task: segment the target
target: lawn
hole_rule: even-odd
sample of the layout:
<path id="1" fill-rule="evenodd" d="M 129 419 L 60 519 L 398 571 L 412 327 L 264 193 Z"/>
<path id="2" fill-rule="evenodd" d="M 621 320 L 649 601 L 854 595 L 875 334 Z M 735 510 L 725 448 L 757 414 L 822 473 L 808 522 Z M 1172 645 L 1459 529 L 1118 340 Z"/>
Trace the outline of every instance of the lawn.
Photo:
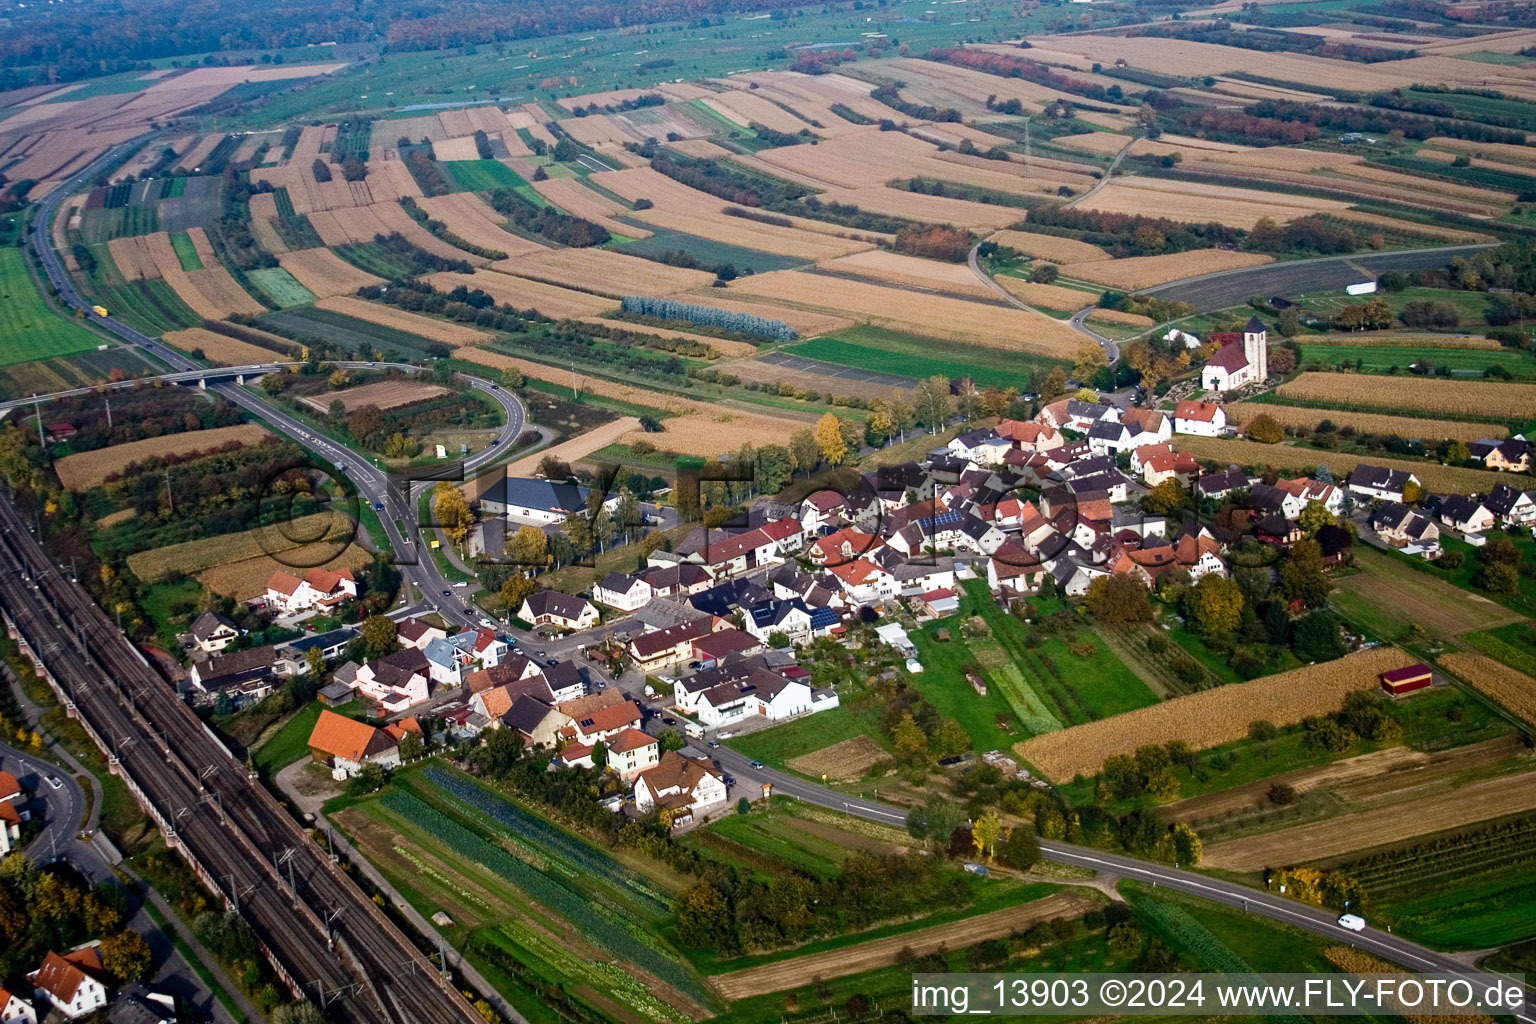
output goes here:
<path id="1" fill-rule="evenodd" d="M 841 706 L 802 719 L 728 740 L 727 745 L 746 756 L 776 768 L 785 769 L 789 760 L 857 736 L 866 735 L 879 739 L 879 731 L 875 723 Z"/>
<path id="2" fill-rule="evenodd" d="M 282 308 L 288 308 L 312 304 L 316 297 L 281 267 L 274 267 L 247 271 L 247 276 L 252 283 Z"/>
<path id="3" fill-rule="evenodd" d="M 1464 595 L 1443 591 L 1444 595 L 1433 602 L 1451 624 L 1467 623 L 1455 632 L 1501 624 L 1512 616 L 1487 607 L 1486 601 L 1496 601 L 1523 617 L 1536 617 L 1536 578 L 1520 574 L 1516 594 L 1497 597 L 1481 590 L 1473 582 L 1478 570 L 1477 549 L 1450 535 L 1442 533 L 1440 540 L 1444 552 L 1460 552 L 1464 563 L 1457 569 L 1443 569 L 1439 564 L 1393 551 L 1384 553 L 1398 568 L 1393 575 L 1401 580 L 1403 588 L 1424 590 L 1423 580 L 1411 575 L 1404 576 L 1401 570 L 1406 569 L 1442 580 L 1481 599 L 1469 601 Z M 1527 534 L 1508 534 L 1495 531 L 1488 535 L 1489 541 L 1505 536 L 1513 542 L 1525 564 L 1536 562 L 1536 542 Z M 1360 562 L 1361 550 L 1356 550 L 1356 563 Z"/>
<path id="4" fill-rule="evenodd" d="M 1395 367 L 1406 373 L 1410 365 L 1421 360 L 1460 371 L 1474 371 L 1480 375 L 1489 366 L 1502 367 L 1518 378 L 1536 377 L 1536 360 L 1530 353 L 1512 349 L 1487 350 L 1427 347 L 1303 344 L 1301 358 L 1304 363 L 1319 361 L 1332 365 L 1342 365 L 1370 372 L 1383 372 Z"/>
<path id="5" fill-rule="evenodd" d="M 190 238 L 186 233 L 178 232 L 170 235 L 170 242 L 183 270 L 188 272 L 204 269 L 203 263 Z"/>
<path id="6" fill-rule="evenodd" d="M 655 233 L 649 238 L 632 240 L 615 246 L 618 251 L 632 255 L 653 258 L 672 252 L 683 251 L 696 258 L 701 266 L 711 268 L 727 264 L 733 265 L 740 271 L 762 273 L 802 266 L 807 262 L 803 259 L 766 253 L 714 240 L 674 231 L 652 229 Z"/>
<path id="7" fill-rule="evenodd" d="M 971 376 L 987 385 L 1012 386 L 1024 390 L 1056 364 L 1052 361 L 1003 351 L 982 348 L 875 327 L 861 326 L 844 331 L 834 336 L 811 339 L 785 348 L 787 353 L 841 365 L 917 378 L 939 375 L 948 378 Z"/>
<path id="8" fill-rule="evenodd" d="M 308 741 L 322 710 L 329 710 L 348 717 L 361 718 L 365 709 L 361 702 L 353 701 L 328 709 L 315 700 L 302 708 L 290 718 L 258 748 L 252 754 L 252 761 L 260 772 L 269 777 L 281 769 L 309 755 Z"/>
<path id="9" fill-rule="evenodd" d="M 195 579 L 186 579 L 176 583 L 157 583 L 148 587 L 138 602 L 139 607 L 156 626 L 156 642 L 166 650 L 177 651 L 176 634 L 187 629 L 203 595 L 203 585 Z"/>
<path id="10" fill-rule="evenodd" d="M 8 247 L 0 250 L 0 365 L 22 363 L 51 356 L 64 355 L 92 350 L 105 342 L 103 338 L 49 308 L 34 285 L 21 250 Z"/>

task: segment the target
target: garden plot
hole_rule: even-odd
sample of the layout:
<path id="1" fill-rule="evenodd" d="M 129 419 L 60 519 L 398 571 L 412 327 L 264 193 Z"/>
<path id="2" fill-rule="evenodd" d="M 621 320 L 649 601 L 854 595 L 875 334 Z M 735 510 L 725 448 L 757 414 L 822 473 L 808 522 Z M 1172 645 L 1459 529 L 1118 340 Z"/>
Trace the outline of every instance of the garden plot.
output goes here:
<path id="1" fill-rule="evenodd" d="M 859 735 L 792 759 L 786 763 L 790 769 L 803 775 L 839 782 L 855 781 L 863 777 L 873 765 L 889 756 L 882 747 L 867 735 Z"/>

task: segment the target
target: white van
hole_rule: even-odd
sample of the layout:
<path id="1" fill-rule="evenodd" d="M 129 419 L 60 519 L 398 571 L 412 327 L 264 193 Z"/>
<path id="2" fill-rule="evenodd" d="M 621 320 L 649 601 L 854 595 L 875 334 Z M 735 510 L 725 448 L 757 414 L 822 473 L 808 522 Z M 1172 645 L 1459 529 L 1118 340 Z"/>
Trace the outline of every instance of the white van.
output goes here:
<path id="1" fill-rule="evenodd" d="M 1337 923 L 1342 927 L 1349 930 L 1357 932 L 1363 932 L 1366 927 L 1366 922 L 1364 918 L 1354 914 L 1345 913 L 1339 917 Z"/>

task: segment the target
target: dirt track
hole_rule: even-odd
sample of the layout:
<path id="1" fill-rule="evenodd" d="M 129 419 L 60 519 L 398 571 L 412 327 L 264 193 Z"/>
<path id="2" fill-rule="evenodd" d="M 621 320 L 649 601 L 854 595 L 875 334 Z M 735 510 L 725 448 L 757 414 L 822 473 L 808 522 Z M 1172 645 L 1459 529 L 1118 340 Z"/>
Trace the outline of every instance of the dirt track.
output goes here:
<path id="1" fill-rule="evenodd" d="M 828 980 L 891 965 L 900 951 L 908 947 L 915 955 L 924 955 L 941 947 L 958 948 L 1021 931 L 1040 921 L 1060 917 L 1077 917 L 1100 905 L 1082 896 L 1069 893 L 1056 893 L 1036 901 L 951 923 L 879 939 L 824 953 L 800 957 L 717 976 L 710 979 L 711 985 L 728 1001 L 794 988 L 816 977 Z"/>

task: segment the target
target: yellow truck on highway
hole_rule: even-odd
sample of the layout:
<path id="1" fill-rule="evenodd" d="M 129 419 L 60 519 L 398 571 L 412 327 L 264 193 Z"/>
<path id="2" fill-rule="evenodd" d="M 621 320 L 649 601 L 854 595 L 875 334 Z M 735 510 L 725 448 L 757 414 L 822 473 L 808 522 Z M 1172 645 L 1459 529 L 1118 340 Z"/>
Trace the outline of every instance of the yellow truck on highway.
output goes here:
<path id="1" fill-rule="evenodd" d="M 93 313 L 98 316 L 104 318 L 108 316 L 108 310 L 104 307 L 100 305 L 94 305 L 92 308 Z"/>

